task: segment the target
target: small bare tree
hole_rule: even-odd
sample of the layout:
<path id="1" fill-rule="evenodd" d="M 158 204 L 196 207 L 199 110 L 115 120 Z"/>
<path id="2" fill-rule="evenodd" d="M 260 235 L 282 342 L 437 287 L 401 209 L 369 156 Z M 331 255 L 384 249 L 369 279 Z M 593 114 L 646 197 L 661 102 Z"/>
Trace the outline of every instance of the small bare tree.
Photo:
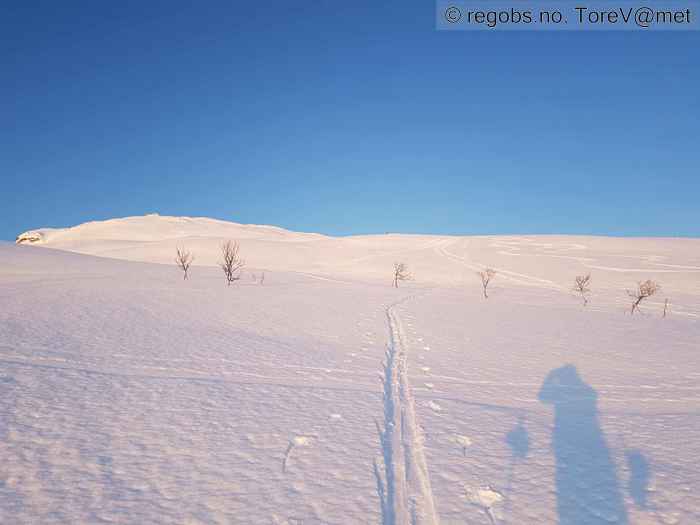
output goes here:
<path id="1" fill-rule="evenodd" d="M 480 277 L 482 282 L 483 292 L 484 298 L 488 299 L 487 289 L 490 282 L 497 273 L 494 269 L 490 268 L 486 268 L 485 270 L 477 273 Z"/>
<path id="2" fill-rule="evenodd" d="M 227 282 L 229 286 L 235 281 L 240 279 L 240 274 L 237 273 L 244 267 L 245 263 L 240 257 L 239 252 L 239 243 L 230 240 L 221 245 L 222 261 L 220 265 L 225 274 Z"/>
<path id="3" fill-rule="evenodd" d="M 576 276 L 574 285 L 573 290 L 581 295 L 585 306 L 587 305 L 588 299 L 587 295 L 590 291 L 589 287 L 591 279 L 591 274 Z"/>
<path id="4" fill-rule="evenodd" d="M 633 299 L 633 303 L 631 309 L 631 314 L 638 310 L 640 305 L 643 300 L 656 294 L 661 288 L 659 284 L 651 280 L 646 280 L 638 283 L 636 292 L 628 290 L 627 293 Z"/>
<path id="5" fill-rule="evenodd" d="M 188 272 L 191 265 L 195 257 L 188 251 L 183 248 L 177 247 L 177 254 L 175 260 L 177 265 L 183 272 L 183 280 L 188 279 Z"/>
<path id="6" fill-rule="evenodd" d="M 409 272 L 406 264 L 402 262 L 394 262 L 393 283 L 393 287 L 398 288 L 399 281 L 411 280 L 411 275 Z"/>

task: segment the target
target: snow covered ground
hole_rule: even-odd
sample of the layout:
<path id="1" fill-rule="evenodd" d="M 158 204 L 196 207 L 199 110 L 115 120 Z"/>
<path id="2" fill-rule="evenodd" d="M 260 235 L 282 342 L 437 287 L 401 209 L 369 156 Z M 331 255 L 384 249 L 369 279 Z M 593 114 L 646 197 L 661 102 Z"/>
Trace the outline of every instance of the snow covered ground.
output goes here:
<path id="1" fill-rule="evenodd" d="M 331 524 L 367 523 L 472 524 L 700 524 L 700 240 L 540 236 L 476 237 L 381 235 L 338 238 L 212 220 L 150 216 L 84 224 L 65 230 L 36 230 L 19 245 L 0 245 L 0 523 L 154 523 Z M 238 240 L 247 265 L 240 281 L 229 288 L 216 265 L 222 240 Z M 647 278 L 658 281 L 663 289 L 632 316 L 626 291 Z M 196 258 L 186 282 L 173 262 L 176 245 L 192 250 Z M 571 292 L 575 275 L 592 273 L 589 306 Z M 393 261 L 406 262 L 415 279 L 391 288 Z M 498 270 L 485 300 L 475 272 L 487 266 Z M 668 317 L 661 318 L 666 297 L 670 303 Z"/>

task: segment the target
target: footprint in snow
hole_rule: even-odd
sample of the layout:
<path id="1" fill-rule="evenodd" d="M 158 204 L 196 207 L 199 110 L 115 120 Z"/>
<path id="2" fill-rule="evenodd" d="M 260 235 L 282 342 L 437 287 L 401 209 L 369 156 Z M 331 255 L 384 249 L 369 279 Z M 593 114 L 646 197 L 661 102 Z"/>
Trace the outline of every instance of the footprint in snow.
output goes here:
<path id="1" fill-rule="evenodd" d="M 442 411 L 442 407 L 437 403 L 433 401 L 430 401 L 428 405 L 430 409 L 434 411 L 434 412 L 438 412 L 438 413 Z"/>
<path id="2" fill-rule="evenodd" d="M 494 506 L 503 501 L 503 495 L 494 490 L 489 486 L 482 487 L 474 489 L 465 486 L 466 497 L 470 502 L 483 508 L 493 525 L 501 517 L 494 512 Z"/>
<path id="3" fill-rule="evenodd" d="M 283 460 L 282 471 L 286 473 L 288 463 L 293 449 L 297 447 L 303 447 L 308 446 L 311 442 L 311 438 L 308 436 L 294 436 L 290 441 L 286 450 L 285 455 Z"/>
<path id="4" fill-rule="evenodd" d="M 312 439 L 308 436 L 295 436 L 290 443 L 291 444 L 292 442 L 294 446 L 306 446 L 310 444 Z"/>
<path id="5" fill-rule="evenodd" d="M 456 435 L 449 437 L 449 441 L 459 446 L 462 450 L 464 456 L 466 456 L 466 449 L 472 445 L 471 439 L 467 436 L 459 434 L 454 434 Z"/>

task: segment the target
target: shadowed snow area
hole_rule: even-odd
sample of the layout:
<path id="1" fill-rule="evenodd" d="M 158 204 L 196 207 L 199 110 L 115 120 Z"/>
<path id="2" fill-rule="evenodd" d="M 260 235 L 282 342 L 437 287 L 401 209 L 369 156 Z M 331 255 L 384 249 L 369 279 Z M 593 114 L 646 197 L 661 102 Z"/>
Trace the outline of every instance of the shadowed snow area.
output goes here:
<path id="1" fill-rule="evenodd" d="M 700 345 L 700 241 L 691 239 L 631 239 L 562 236 L 454 237 L 392 234 L 338 238 L 214 220 L 153 215 L 90 223 L 67 229 L 38 229 L 0 246 L 0 523 L 39 523 L 444 524 L 700 524 Z M 222 241 L 237 240 L 246 265 L 239 281 L 229 287 L 217 265 Z M 632 315 L 627 291 L 648 278 L 663 286 Z M 571 291 L 575 275 L 592 274 L 588 306 Z M 196 256 L 186 281 L 173 261 L 178 245 Z M 405 261 L 414 279 L 392 288 L 392 263 Z M 497 271 L 484 300 L 477 272 L 488 266 Z"/>

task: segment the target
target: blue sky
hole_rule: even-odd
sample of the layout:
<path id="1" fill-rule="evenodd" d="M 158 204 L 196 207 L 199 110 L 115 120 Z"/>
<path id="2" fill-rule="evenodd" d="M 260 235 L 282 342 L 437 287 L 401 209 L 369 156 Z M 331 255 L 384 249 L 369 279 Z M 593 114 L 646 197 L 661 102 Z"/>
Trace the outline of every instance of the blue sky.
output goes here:
<path id="1" fill-rule="evenodd" d="M 28 228 L 74 225 L 89 220 L 150 213 L 204 216 L 334 234 L 386 232 L 477 234 L 492 233 L 547 233 L 700 236 L 700 32 L 437 32 L 433 2 L 286 2 L 3 2 L 0 19 L 0 189 L 0 239 L 11 239 Z"/>

